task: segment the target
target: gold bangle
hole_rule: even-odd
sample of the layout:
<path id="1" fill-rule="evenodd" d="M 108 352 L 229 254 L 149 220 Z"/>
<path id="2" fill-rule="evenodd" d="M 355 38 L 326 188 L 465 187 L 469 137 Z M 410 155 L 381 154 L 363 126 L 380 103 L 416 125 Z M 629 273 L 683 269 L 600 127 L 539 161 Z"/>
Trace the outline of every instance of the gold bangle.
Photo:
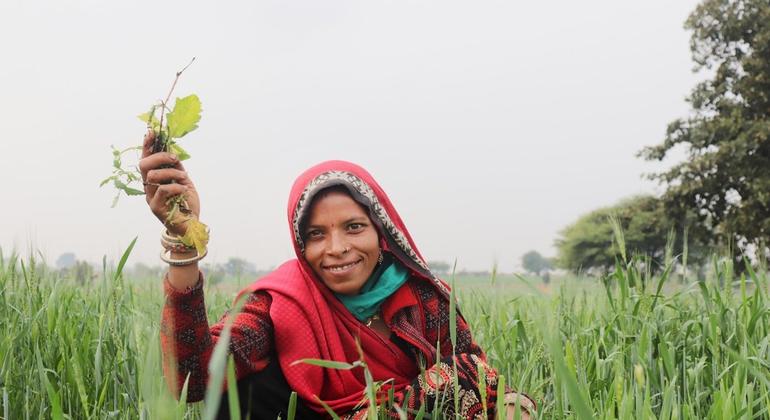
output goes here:
<path id="1" fill-rule="evenodd" d="M 203 253 L 190 258 L 184 259 L 179 260 L 171 258 L 171 250 L 166 250 L 162 251 L 160 255 L 161 260 L 167 263 L 172 266 L 183 266 L 190 265 L 194 263 L 203 259 L 208 253 L 208 249 L 205 249 Z"/>

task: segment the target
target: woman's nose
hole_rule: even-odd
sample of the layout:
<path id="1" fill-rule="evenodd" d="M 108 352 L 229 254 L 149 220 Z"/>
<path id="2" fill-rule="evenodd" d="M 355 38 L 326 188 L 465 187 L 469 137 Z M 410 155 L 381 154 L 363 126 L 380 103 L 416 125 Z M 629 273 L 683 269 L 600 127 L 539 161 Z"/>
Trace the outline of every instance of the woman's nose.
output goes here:
<path id="1" fill-rule="evenodd" d="M 346 240 L 344 239 L 344 235 L 336 233 L 331 233 L 329 236 L 329 240 L 327 248 L 327 252 L 331 255 L 340 255 L 344 254 L 347 250 L 348 245 Z"/>

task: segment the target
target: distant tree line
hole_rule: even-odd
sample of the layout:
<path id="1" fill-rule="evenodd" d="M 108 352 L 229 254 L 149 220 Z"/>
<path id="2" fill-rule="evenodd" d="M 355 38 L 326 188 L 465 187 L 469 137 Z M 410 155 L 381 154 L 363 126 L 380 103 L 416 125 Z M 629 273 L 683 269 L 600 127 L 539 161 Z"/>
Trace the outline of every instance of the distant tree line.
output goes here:
<path id="1" fill-rule="evenodd" d="M 227 278 L 254 279 L 261 274 L 254 264 L 243 258 L 235 257 L 230 257 L 225 263 L 207 264 L 203 266 L 203 271 L 206 273 L 207 279 L 211 284 L 215 284 Z"/>
<path id="2" fill-rule="evenodd" d="M 65 252 L 59 256 L 56 262 L 56 268 L 60 276 L 74 279 L 79 284 L 84 284 L 92 280 L 97 276 L 96 271 L 92 265 L 85 261 L 77 259 L 74 253 L 70 252 Z"/>
<path id="3" fill-rule="evenodd" d="M 254 264 L 245 259 L 237 257 L 232 257 L 223 263 L 206 263 L 201 267 L 206 276 L 208 283 L 215 284 L 229 278 L 255 278 L 266 272 L 258 270 Z M 83 260 L 79 260 L 73 252 L 65 252 L 58 257 L 56 263 L 56 270 L 61 277 L 72 279 L 81 284 L 89 282 L 97 278 L 100 274 L 93 265 Z M 164 265 L 151 266 L 141 262 L 136 262 L 130 267 L 124 268 L 124 275 L 128 278 L 135 279 L 162 278 L 167 269 Z"/>

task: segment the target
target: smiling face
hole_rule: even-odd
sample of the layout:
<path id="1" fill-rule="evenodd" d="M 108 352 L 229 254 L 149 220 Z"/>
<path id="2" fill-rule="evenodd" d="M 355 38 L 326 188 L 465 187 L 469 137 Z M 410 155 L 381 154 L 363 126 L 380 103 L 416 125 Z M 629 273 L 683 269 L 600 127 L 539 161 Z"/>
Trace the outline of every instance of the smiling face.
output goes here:
<path id="1" fill-rule="evenodd" d="M 380 251 L 378 234 L 365 209 L 344 192 L 337 190 L 332 190 L 319 193 L 312 205 L 307 224 L 304 230 L 305 258 L 311 267 L 329 289 L 339 294 L 350 295 L 357 295 L 376 267 Z"/>

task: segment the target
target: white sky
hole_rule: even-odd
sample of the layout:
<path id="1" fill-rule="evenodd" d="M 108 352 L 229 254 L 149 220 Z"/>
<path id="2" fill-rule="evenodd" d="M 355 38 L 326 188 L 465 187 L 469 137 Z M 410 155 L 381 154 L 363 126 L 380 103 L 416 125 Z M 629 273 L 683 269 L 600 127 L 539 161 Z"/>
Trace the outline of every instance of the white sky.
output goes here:
<path id="1" fill-rule="evenodd" d="M 293 256 L 284 212 L 292 180 L 309 165 L 332 158 L 351 160 L 369 169 L 388 193 L 428 260 L 458 260 L 458 268 L 489 269 L 496 260 L 504 272 L 516 268 L 521 255 L 532 248 L 551 256 L 558 231 L 584 213 L 634 194 L 661 190 L 640 175 L 659 168 L 634 156 L 638 149 L 661 141 L 668 122 L 689 112 L 684 98 L 699 77 L 692 75 L 687 32 L 681 27 L 696 1 L 404 1 L 191 1 L 1 0 L 0 5 L 0 179 L 4 188 L 0 208 L 0 247 L 4 250 L 38 248 L 52 264 L 61 253 L 70 251 L 85 260 L 116 259 L 134 236 L 140 236 L 131 260 L 158 264 L 160 223 L 150 214 L 142 197 L 123 198 L 116 209 L 109 209 L 114 190 L 97 186 L 111 171 L 110 143 L 122 147 L 139 144 L 145 128 L 135 116 L 166 94 L 176 70 L 198 56 L 177 87 L 177 97 L 196 92 L 205 106 L 200 128 L 181 141 L 193 158 L 186 164 L 202 196 L 202 220 L 212 227 L 209 263 L 239 255 L 266 269 Z"/>

